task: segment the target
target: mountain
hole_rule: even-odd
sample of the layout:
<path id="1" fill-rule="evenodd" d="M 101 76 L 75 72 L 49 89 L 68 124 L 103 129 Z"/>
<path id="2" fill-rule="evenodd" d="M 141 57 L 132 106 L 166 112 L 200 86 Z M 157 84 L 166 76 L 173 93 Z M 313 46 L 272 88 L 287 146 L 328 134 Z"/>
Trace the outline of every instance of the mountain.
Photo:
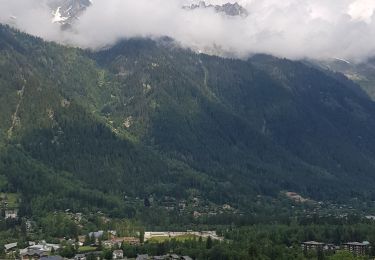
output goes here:
<path id="1" fill-rule="evenodd" d="M 370 59 L 366 61 L 360 62 L 351 62 L 341 59 L 335 59 L 321 60 L 317 60 L 309 61 L 309 63 L 318 66 L 318 68 L 325 70 L 341 73 L 351 80 L 355 82 L 373 99 L 375 99 L 375 59 Z"/>
<path id="2" fill-rule="evenodd" d="M 51 9 L 53 17 L 51 22 L 57 23 L 61 23 L 65 28 L 71 26 L 87 8 L 91 6 L 92 4 L 91 0 L 49 0 L 48 4 Z M 248 15 L 248 11 L 237 3 L 228 3 L 221 5 L 207 5 L 203 0 L 198 4 L 194 4 L 190 6 L 184 7 L 184 9 L 193 10 L 199 8 L 210 8 L 214 9 L 217 13 L 223 13 L 229 16 L 241 16 L 243 17 Z"/>
<path id="3" fill-rule="evenodd" d="M 348 79 L 299 62 L 259 54 L 248 60 L 227 59 L 195 53 L 179 47 L 171 39 L 165 38 L 154 41 L 147 39 L 133 39 L 121 41 L 113 47 L 96 52 L 61 46 L 19 32 L 4 26 L 0 26 L 0 191 L 19 194 L 22 198 L 21 215 L 39 215 L 55 209 L 67 209 L 89 212 L 100 210 L 114 216 L 144 216 L 139 199 L 151 197 L 158 203 L 167 197 L 180 202 L 199 197 L 206 205 L 221 205 L 228 203 L 248 214 L 257 214 L 262 211 L 271 214 L 281 192 L 292 191 L 315 200 L 343 203 L 354 196 L 368 202 L 374 200 L 375 164 L 375 103 L 355 84 Z M 259 197 L 269 198 L 270 204 L 259 204 Z"/>
<path id="4" fill-rule="evenodd" d="M 74 22 L 74 20 L 77 20 L 82 13 L 92 4 L 91 0 L 49 0 L 48 4 L 52 11 L 53 16 L 53 20 L 52 21 L 56 23 L 66 24 L 70 24 Z"/>
<path id="5" fill-rule="evenodd" d="M 205 9 L 207 8 L 215 10 L 218 13 L 222 13 L 229 16 L 239 16 L 244 17 L 248 16 L 248 11 L 243 7 L 236 2 L 234 3 L 226 3 L 221 5 L 217 5 L 207 4 L 203 1 L 200 1 L 199 4 L 193 4 L 190 6 L 185 6 L 184 9 L 192 10 L 199 9 Z"/>

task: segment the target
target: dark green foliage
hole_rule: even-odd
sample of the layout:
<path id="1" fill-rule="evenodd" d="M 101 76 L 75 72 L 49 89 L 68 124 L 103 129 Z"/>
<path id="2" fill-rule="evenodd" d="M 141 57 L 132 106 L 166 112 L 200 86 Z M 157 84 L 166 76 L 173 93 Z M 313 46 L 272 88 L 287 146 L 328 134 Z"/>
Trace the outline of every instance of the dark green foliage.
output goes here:
<path id="1" fill-rule="evenodd" d="M 206 241 L 206 249 L 211 249 L 213 244 L 212 239 L 211 237 L 208 237 Z"/>

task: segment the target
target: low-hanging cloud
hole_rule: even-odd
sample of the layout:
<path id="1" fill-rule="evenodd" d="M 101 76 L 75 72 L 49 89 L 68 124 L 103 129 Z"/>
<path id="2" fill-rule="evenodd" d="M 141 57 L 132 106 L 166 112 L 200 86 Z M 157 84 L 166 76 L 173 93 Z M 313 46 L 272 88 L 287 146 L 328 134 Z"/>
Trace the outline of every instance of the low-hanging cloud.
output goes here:
<path id="1" fill-rule="evenodd" d="M 93 4 L 80 18 L 74 25 L 72 30 L 62 32 L 57 24 L 51 24 L 51 12 L 43 0 L 0 0 L 0 22 L 12 23 L 27 32 L 47 39 L 77 46 L 97 49 L 110 45 L 123 38 L 138 37 L 155 37 L 168 36 L 174 39 L 182 45 L 200 51 L 243 58 L 255 53 L 265 53 L 294 59 L 305 58 L 339 58 L 359 61 L 375 55 L 375 0 L 238 0 L 240 4 L 248 10 L 249 15 L 245 17 L 233 17 L 215 13 L 213 9 L 206 9 L 184 10 L 182 6 L 190 4 L 195 1 L 183 0 L 92 0 Z M 212 0 L 205 2 L 212 3 L 220 2 Z M 224 3 L 229 1 L 220 1 Z"/>

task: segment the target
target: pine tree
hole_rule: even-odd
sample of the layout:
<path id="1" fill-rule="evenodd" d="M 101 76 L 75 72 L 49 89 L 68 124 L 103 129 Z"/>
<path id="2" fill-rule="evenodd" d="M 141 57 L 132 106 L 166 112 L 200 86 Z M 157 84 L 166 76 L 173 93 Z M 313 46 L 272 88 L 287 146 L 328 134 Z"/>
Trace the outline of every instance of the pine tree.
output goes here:
<path id="1" fill-rule="evenodd" d="M 211 249 L 213 245 L 213 242 L 211 236 L 209 236 L 206 241 L 206 249 Z"/>

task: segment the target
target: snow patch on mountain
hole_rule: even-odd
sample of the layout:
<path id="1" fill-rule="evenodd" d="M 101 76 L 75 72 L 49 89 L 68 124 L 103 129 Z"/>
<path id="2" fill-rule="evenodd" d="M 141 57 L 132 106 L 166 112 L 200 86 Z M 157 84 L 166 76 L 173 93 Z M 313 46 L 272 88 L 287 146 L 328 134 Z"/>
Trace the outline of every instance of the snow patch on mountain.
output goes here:
<path id="1" fill-rule="evenodd" d="M 53 23 L 68 24 L 72 24 L 75 20 L 79 19 L 79 17 L 88 7 L 92 5 L 92 1 L 90 0 L 49 0 L 48 4 L 52 11 L 52 17 L 53 15 L 52 21 Z"/>
<path id="2" fill-rule="evenodd" d="M 66 19 L 67 21 L 69 17 L 64 17 L 62 16 L 60 11 L 61 7 L 58 7 L 54 13 L 53 11 L 53 17 L 52 22 L 55 23 L 61 23 L 66 21 Z"/>

